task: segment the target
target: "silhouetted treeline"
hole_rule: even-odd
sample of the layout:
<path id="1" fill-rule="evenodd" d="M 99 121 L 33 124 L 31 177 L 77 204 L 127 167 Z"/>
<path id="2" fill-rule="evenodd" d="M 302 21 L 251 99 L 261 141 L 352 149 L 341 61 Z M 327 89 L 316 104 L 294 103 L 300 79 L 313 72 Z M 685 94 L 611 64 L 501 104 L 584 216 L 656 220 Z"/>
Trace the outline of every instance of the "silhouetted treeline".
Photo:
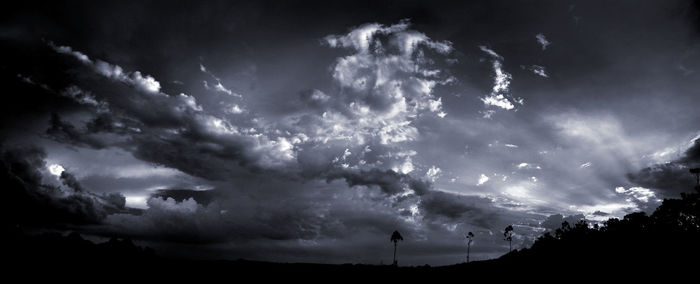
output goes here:
<path id="1" fill-rule="evenodd" d="M 561 227 L 553 232 L 548 232 L 538 238 L 530 248 L 512 252 L 493 262 L 502 265 L 529 267 L 546 267 L 558 269 L 604 267 L 619 269 L 653 269 L 649 271 L 673 271 L 684 268 L 699 267 L 698 254 L 700 250 L 700 196 L 697 192 L 690 194 L 682 194 L 681 199 L 667 199 L 650 215 L 640 212 L 628 214 L 621 219 L 613 218 L 600 225 L 596 224 L 592 225 L 583 220 L 573 225 L 564 221 Z"/>

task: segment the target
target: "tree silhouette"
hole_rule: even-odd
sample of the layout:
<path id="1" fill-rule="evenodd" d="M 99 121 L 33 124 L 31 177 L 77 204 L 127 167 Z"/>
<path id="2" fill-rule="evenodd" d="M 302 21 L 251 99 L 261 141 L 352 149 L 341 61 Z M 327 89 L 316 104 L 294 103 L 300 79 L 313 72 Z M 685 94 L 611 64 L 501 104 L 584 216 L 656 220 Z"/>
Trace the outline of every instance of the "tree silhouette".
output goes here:
<path id="1" fill-rule="evenodd" d="M 393 265 L 395 266 L 397 265 L 396 254 L 397 245 L 398 241 L 403 241 L 403 237 L 401 235 L 398 231 L 394 231 L 391 236 L 390 241 L 394 242 L 394 250 Z"/>
<path id="2" fill-rule="evenodd" d="M 474 235 L 472 232 L 468 232 L 467 236 L 466 234 L 466 239 L 468 239 L 467 246 L 468 244 L 467 257 L 467 263 L 469 263 L 470 259 L 470 246 L 472 242 Z"/>
<path id="3" fill-rule="evenodd" d="M 512 250 L 512 241 L 513 229 L 512 225 L 509 225 L 505 228 L 504 233 L 504 240 L 510 241 L 509 242 L 509 252 L 513 251 Z"/>

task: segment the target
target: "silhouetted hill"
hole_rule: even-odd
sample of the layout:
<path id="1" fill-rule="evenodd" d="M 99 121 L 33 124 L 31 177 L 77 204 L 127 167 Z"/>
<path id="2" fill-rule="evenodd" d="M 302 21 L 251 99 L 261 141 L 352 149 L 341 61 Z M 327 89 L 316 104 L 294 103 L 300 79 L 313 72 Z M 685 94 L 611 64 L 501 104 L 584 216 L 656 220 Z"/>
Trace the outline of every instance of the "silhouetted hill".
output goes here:
<path id="1" fill-rule="evenodd" d="M 613 218 L 605 222 L 603 226 L 591 225 L 583 221 L 575 224 L 563 223 L 561 227 L 552 233 L 546 233 L 535 241 L 531 247 L 507 254 L 498 259 L 467 265 L 457 265 L 444 268 L 448 270 L 458 270 L 513 271 L 528 272 L 545 270 L 552 271 L 592 271 L 600 268 L 606 273 L 620 276 L 625 275 L 638 277 L 646 275 L 682 277 L 678 272 L 688 273 L 699 267 L 700 239 L 700 193 L 681 194 L 681 199 L 667 199 L 649 216 L 642 212 L 631 213 L 621 219 Z"/>
<path id="2" fill-rule="evenodd" d="M 157 258 L 153 249 L 136 246 L 130 239 L 122 239 L 112 238 L 102 243 L 94 243 L 81 237 L 80 234 L 74 232 L 66 235 L 55 233 L 27 234 L 17 229 L 11 230 L 4 235 L 12 236 L 4 243 L 4 256 L 11 259 L 20 264 L 40 265 L 44 264 L 60 266 L 66 262 L 83 265 L 98 262 L 114 264 L 121 263 L 140 263 L 152 261 Z"/>

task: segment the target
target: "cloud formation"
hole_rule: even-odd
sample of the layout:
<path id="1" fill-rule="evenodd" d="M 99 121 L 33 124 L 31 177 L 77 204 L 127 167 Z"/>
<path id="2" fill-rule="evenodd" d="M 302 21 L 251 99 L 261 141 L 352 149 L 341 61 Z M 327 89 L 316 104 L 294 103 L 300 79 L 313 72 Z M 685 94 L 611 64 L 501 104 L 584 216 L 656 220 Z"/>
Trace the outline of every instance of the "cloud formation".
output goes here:
<path id="1" fill-rule="evenodd" d="M 551 44 L 547 39 L 544 34 L 540 33 L 538 33 L 535 37 L 537 41 L 541 46 L 543 51 L 546 50 L 547 46 L 548 46 Z"/>
<path id="2" fill-rule="evenodd" d="M 238 97 L 242 97 L 240 94 L 236 93 L 235 94 L 232 90 L 225 87 L 223 85 L 220 78 L 210 71 L 202 64 L 200 64 L 200 71 L 209 75 L 216 81 L 215 85 L 211 86 L 207 80 L 204 80 L 203 83 L 204 88 L 208 90 L 213 90 L 219 92 L 224 93 L 230 96 Z"/>
<path id="3" fill-rule="evenodd" d="M 64 193 L 43 199 L 50 209 L 67 195 L 78 196 L 71 207 L 119 191 L 125 201 L 124 211 L 90 214 L 89 222 L 46 221 L 94 235 L 132 237 L 168 252 L 205 258 L 248 258 L 264 260 L 378 263 L 392 254 L 386 235 L 398 229 L 406 239 L 401 250 L 402 264 L 445 264 L 463 261 L 463 232 L 475 232 L 474 258 L 496 257 L 509 250 L 500 233 L 507 224 L 515 227 L 517 249 L 545 230 L 539 224 L 550 214 L 579 215 L 598 221 L 655 206 L 656 198 L 671 197 L 693 186 L 682 148 L 675 142 L 698 131 L 693 68 L 698 59 L 687 37 L 695 32 L 689 21 L 694 13 L 677 14 L 677 3 L 647 3 L 631 9 L 626 5 L 577 5 L 576 14 L 586 20 L 573 22 L 566 2 L 541 5 L 510 3 L 393 3 L 389 9 L 381 0 L 365 5 L 302 3 L 240 6 L 232 3 L 174 6 L 164 10 L 142 5 L 73 3 L 9 14 L 3 33 L 1 80 L 14 103 L 2 105 L 2 145 L 40 145 L 46 152 L 40 182 Z M 391 22 L 410 15 L 415 22 Z M 41 37 L 66 45 L 47 44 Z"/>
<path id="4" fill-rule="evenodd" d="M 666 163 L 654 164 L 644 168 L 636 172 L 632 172 L 627 175 L 630 181 L 643 187 L 657 189 L 662 197 L 674 197 L 683 192 L 690 192 L 693 190 L 694 180 L 693 176 L 689 173 L 689 168 L 696 168 L 700 167 L 700 140 L 696 137 L 689 142 L 689 146 L 684 152 L 682 156 L 675 160 Z M 631 187 L 628 194 L 638 196 L 647 199 L 646 191 L 632 191 Z"/>
<path id="5" fill-rule="evenodd" d="M 537 65 L 533 65 L 527 68 L 535 74 L 542 77 L 547 78 L 549 78 L 549 75 L 548 75 L 544 66 Z"/>
<path id="6" fill-rule="evenodd" d="M 90 67 L 97 73 L 107 78 L 127 84 L 146 93 L 157 94 L 160 92 L 161 86 L 159 82 L 149 75 L 144 75 L 139 71 L 125 72 L 121 66 L 111 64 L 101 60 L 93 60 L 83 53 L 75 50 L 68 46 L 61 46 L 49 41 L 48 45 L 59 53 L 69 55 L 75 58 L 80 62 Z"/>
<path id="7" fill-rule="evenodd" d="M 435 95 L 436 89 L 453 84 L 455 80 L 437 59 L 449 59 L 453 49 L 450 42 L 433 40 L 421 32 L 411 30 L 408 20 L 394 25 L 365 24 L 340 35 L 331 35 L 324 38 L 324 45 L 350 52 L 337 58 L 331 69 L 333 81 L 339 88 L 324 91 L 317 89 L 301 92 L 298 98 L 304 107 L 276 121 L 265 121 L 241 101 L 214 105 L 184 93 L 173 95 L 159 89 L 156 97 L 142 85 L 140 73 L 126 73 L 116 64 L 93 60 L 83 53 L 68 47 L 53 47 L 57 52 L 77 58 L 81 64 L 93 66 L 90 71 L 126 85 L 133 90 L 118 93 L 87 91 L 87 87 L 70 88 L 78 103 L 84 94 L 106 106 L 86 120 L 53 114 L 47 136 L 58 142 L 98 150 L 116 148 L 126 151 L 138 159 L 178 171 L 217 184 L 213 190 L 162 190 L 152 196 L 130 195 L 125 198 L 131 205 L 144 208 L 141 215 L 121 212 L 107 216 L 101 229 L 92 233 L 126 236 L 154 241 L 176 241 L 208 246 L 228 242 L 254 242 L 261 240 L 319 242 L 336 239 L 352 230 L 372 236 L 385 227 L 398 227 L 408 236 L 420 239 L 454 233 L 467 222 L 491 231 L 518 218 L 514 215 L 497 214 L 496 204 L 486 199 L 435 190 L 433 185 L 443 173 L 437 166 L 425 167 L 414 160 L 419 153 L 409 145 L 420 138 L 419 124 L 426 120 L 442 121 L 446 116 L 441 98 Z M 204 81 L 205 89 L 227 93 L 219 78 L 201 63 L 199 71 L 211 76 L 217 85 Z M 61 181 L 76 192 L 86 192 L 74 175 L 63 171 Z M 259 197 L 274 192 L 276 200 L 291 200 L 280 207 Z M 342 189 L 332 197 L 318 192 L 321 188 Z M 500 81 L 498 91 L 507 91 L 509 81 Z M 272 190 L 282 186 L 289 189 L 282 193 Z M 376 218 L 394 220 L 389 226 Z M 327 209 L 339 207 L 342 212 Z M 347 204 L 351 198 L 359 202 Z M 318 197 L 307 201 L 315 193 Z"/>
<path id="8" fill-rule="evenodd" d="M 494 72 L 494 80 L 492 90 L 490 94 L 482 98 L 481 101 L 487 106 L 493 106 L 507 110 L 512 110 L 515 108 L 515 104 L 523 105 L 524 101 L 522 98 L 515 99 L 511 96 L 509 88 L 512 79 L 512 75 L 504 70 L 502 65 L 503 57 L 501 56 L 491 49 L 483 45 L 478 47 L 492 57 L 492 65 Z"/>
<path id="9" fill-rule="evenodd" d="M 46 156 L 45 152 L 40 148 L 30 146 L 8 149 L 2 148 L 0 164 L 0 179 L 5 189 L 6 197 L 12 200 L 3 210 L 7 219 L 2 223 L 6 225 L 27 227 L 40 226 L 46 228 L 70 228 L 78 225 L 93 224 L 100 224 L 104 218 L 111 214 L 122 212 L 127 212 L 124 197 L 118 193 L 104 194 L 96 194 L 84 190 L 74 176 L 66 171 L 62 171 L 59 178 L 64 186 L 44 182 L 45 179 L 49 179 L 45 162 Z"/>

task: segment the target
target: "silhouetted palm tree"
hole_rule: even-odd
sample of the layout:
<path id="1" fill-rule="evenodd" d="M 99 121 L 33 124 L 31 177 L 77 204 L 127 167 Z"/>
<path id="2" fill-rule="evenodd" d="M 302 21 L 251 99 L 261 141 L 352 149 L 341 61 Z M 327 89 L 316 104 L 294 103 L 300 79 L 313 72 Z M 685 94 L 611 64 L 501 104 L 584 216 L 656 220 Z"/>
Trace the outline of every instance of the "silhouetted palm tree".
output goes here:
<path id="1" fill-rule="evenodd" d="M 397 244 L 398 240 L 403 241 L 403 237 L 401 235 L 398 231 L 394 231 L 391 236 L 390 241 L 394 242 L 394 250 L 393 265 L 397 265 L 396 254 Z"/>
<path id="2" fill-rule="evenodd" d="M 468 240 L 467 260 L 467 263 L 469 263 L 470 259 L 470 246 L 472 242 L 472 237 L 473 239 L 474 235 L 472 232 L 468 232 L 468 235 L 467 233 L 466 237 Z"/>
<path id="3" fill-rule="evenodd" d="M 509 242 L 509 252 L 513 251 L 512 250 L 512 241 L 513 229 L 512 225 L 509 225 L 505 228 L 504 233 L 504 240 L 510 241 Z"/>

